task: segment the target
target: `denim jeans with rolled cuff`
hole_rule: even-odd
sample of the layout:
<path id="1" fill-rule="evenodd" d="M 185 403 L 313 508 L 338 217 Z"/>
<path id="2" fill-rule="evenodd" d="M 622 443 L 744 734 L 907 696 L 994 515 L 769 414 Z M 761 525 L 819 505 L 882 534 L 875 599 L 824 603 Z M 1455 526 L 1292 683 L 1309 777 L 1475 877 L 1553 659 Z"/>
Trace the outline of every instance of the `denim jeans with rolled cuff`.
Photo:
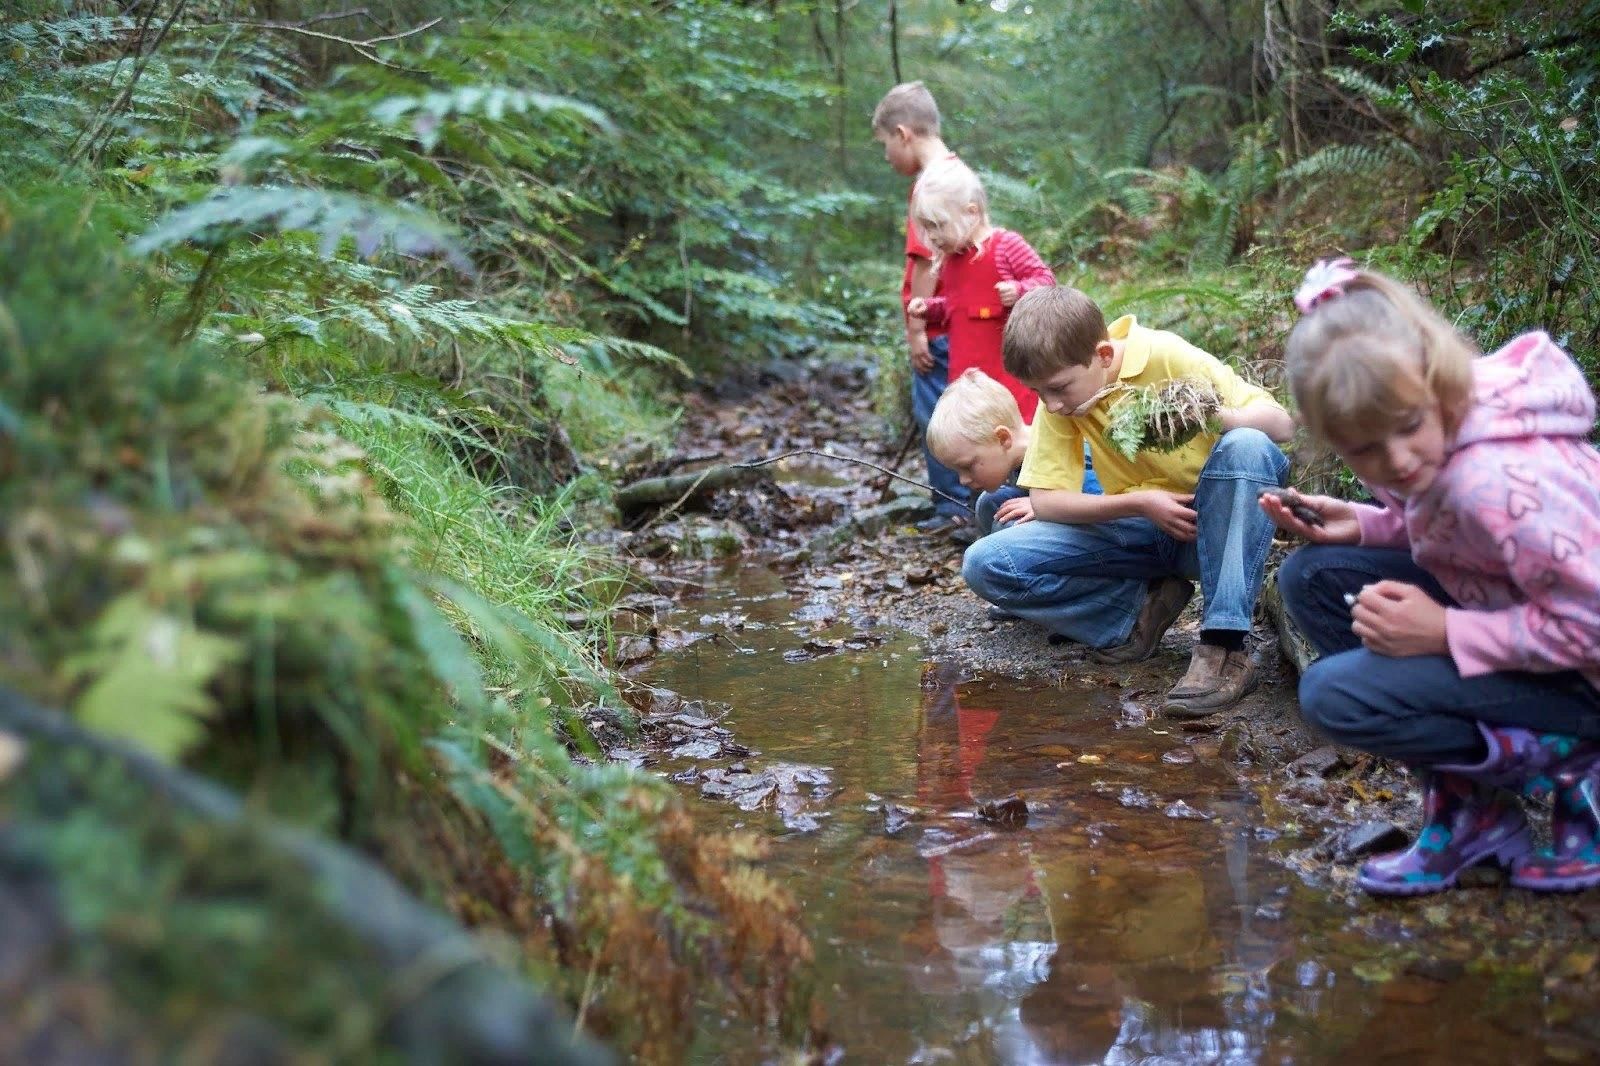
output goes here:
<path id="1" fill-rule="evenodd" d="M 1279 568 L 1278 585 L 1287 613 L 1321 656 L 1302 677 L 1299 688 L 1301 712 L 1309 724 L 1339 744 L 1421 766 L 1475 764 L 1486 752 L 1477 722 L 1600 739 L 1600 693 L 1577 671 L 1546 673 L 1506 671 L 1464 679 L 1448 654 L 1393 658 L 1366 649 L 1351 630 L 1351 608 L 1343 597 L 1384 579 L 1416 585 L 1445 606 L 1456 605 L 1435 579 L 1415 563 L 1407 549 L 1312 544 L 1294 551 Z"/>
<path id="2" fill-rule="evenodd" d="M 1195 542 L 1178 541 L 1141 516 L 1085 525 L 1038 521 L 1002 528 L 976 542 L 965 554 L 962 576 L 979 597 L 1066 638 L 1096 648 L 1112 647 L 1128 641 L 1151 579 L 1178 575 L 1200 582 L 1203 595 L 1203 628 L 1249 632 L 1274 528 L 1256 503 L 1261 487 L 1284 484 L 1289 464 L 1281 449 L 1257 429 L 1235 429 L 1221 436 L 1203 467 L 1194 492 L 1199 534 Z"/>
<path id="3" fill-rule="evenodd" d="M 936 460 L 926 445 L 926 433 L 928 422 L 939 399 L 947 385 L 949 352 L 948 337 L 941 336 L 929 340 L 929 350 L 934 362 L 932 368 L 924 373 L 913 369 L 912 390 L 913 417 L 922 442 L 930 485 L 944 495 L 933 494 L 932 499 L 936 515 L 965 518 L 969 513 L 963 504 L 971 502 L 971 492 L 961 484 L 959 474 Z M 953 497 L 956 502 L 944 497 Z"/>

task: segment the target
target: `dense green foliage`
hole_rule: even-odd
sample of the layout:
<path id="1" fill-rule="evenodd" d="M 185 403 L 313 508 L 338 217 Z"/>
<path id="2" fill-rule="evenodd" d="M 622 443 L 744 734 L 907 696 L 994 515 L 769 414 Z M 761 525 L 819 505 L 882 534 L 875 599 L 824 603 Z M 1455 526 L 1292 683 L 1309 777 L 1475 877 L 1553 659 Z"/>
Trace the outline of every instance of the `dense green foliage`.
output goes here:
<path id="1" fill-rule="evenodd" d="M 755 1023 L 793 1033 L 803 1016 L 805 942 L 784 895 L 752 874 L 749 842 L 699 838 L 667 792 L 647 778 L 571 757 L 585 743 L 570 711 L 615 696 L 603 664 L 604 613 L 627 577 L 575 534 L 606 518 L 601 458 L 621 444 L 660 446 L 674 418 L 672 391 L 695 375 L 819 345 L 875 348 L 883 410 L 893 420 L 906 395 L 896 302 L 905 188 L 868 137 L 872 104 L 894 80 L 926 79 L 945 109 L 945 138 L 984 173 L 998 215 L 1106 306 L 1182 332 L 1273 386 L 1295 278 L 1312 258 L 1347 250 L 1420 285 L 1487 347 L 1542 326 L 1600 372 L 1599 2 L 1548 4 L 1201 0 L 952 3 L 948 0 L 725 0 L 520 6 L 482 0 L 406 1 L 376 15 L 294 0 L 22 0 L 0 19 L 0 562 L 0 672 L 89 722 L 234 779 L 283 812 L 358 836 L 463 917 L 511 931 L 589 1026 L 659 1060 L 688 1045 L 694 999 L 717 987 Z"/>

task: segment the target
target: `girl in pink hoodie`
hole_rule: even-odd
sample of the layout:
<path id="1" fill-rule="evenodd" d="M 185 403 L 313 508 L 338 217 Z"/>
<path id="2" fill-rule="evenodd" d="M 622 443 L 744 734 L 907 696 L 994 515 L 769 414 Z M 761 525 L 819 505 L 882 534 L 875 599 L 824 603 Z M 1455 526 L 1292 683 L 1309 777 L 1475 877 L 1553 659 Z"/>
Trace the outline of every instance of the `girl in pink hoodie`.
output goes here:
<path id="1" fill-rule="evenodd" d="M 1510 869 L 1513 884 L 1542 892 L 1600 886 L 1600 534 L 1600 455 L 1587 441 L 1595 421 L 1595 400 L 1578 366 L 1541 331 L 1523 335 L 1486 357 L 1405 286 L 1341 260 L 1314 266 L 1295 299 L 1304 315 L 1290 336 L 1287 357 L 1290 386 L 1307 429 L 1330 444 L 1372 491 L 1376 505 L 1312 495 L 1289 501 L 1264 496 L 1260 505 L 1277 525 L 1312 542 L 1286 559 L 1278 579 L 1288 613 L 1323 655 L 1300 680 L 1300 702 L 1307 720 L 1342 743 L 1410 763 L 1422 775 L 1423 827 L 1411 848 L 1366 862 L 1358 880 L 1372 893 L 1415 894 L 1449 888 L 1466 867 L 1491 859 Z M 1519 795 L 1552 797 L 1552 847 L 1535 854 Z"/>

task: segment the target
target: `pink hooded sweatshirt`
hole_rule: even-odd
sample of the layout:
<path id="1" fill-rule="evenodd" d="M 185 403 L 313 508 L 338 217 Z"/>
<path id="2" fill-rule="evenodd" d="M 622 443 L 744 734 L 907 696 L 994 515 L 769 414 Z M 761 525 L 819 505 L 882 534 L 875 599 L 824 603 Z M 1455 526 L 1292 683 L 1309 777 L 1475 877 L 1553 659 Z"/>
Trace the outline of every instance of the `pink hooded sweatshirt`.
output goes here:
<path id="1" fill-rule="evenodd" d="M 1357 505 L 1362 546 L 1410 547 L 1414 560 L 1436 578 L 1460 606 L 1446 610 L 1446 632 L 1449 651 L 1463 678 L 1514 670 L 1541 672 L 1578 670 L 1600 688 L 1600 453 L 1586 441 L 1595 421 L 1595 400 L 1579 368 L 1543 331 L 1521 335 L 1499 351 L 1474 361 L 1473 400 L 1438 475 L 1423 493 L 1404 501 L 1380 490 L 1373 493 L 1385 506 Z"/>

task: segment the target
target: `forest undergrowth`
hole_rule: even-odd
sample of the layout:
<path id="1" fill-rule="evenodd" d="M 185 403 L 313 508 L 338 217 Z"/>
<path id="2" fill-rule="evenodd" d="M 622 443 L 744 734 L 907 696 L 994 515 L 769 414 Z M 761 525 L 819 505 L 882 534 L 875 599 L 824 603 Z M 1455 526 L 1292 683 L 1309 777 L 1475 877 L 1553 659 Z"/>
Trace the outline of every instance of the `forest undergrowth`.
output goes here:
<path id="1" fill-rule="evenodd" d="M 477 0 L 405 1 L 378 15 L 295 0 L 25 0 L 0 20 L 0 590 L 3 681 L 95 727 L 230 783 L 267 811 L 357 844 L 466 923 L 500 931 L 587 1030 L 650 1062 L 681 1058 L 708 1006 L 782 1046 L 805 1047 L 817 1021 L 804 927 L 787 892 L 760 873 L 758 839 L 697 834 L 681 800 L 657 779 L 594 760 L 577 709 L 628 698 L 612 671 L 607 609 L 636 579 L 606 547 L 614 472 L 661 458 L 679 412 L 674 396 L 740 367 L 813 349 L 873 349 L 885 434 L 904 432 L 905 367 L 895 300 L 905 191 L 866 136 L 872 102 L 895 79 L 924 77 L 946 108 L 946 138 L 982 170 L 998 214 L 1106 307 L 1182 333 L 1282 392 L 1279 356 L 1297 275 L 1316 257 L 1348 252 L 1419 285 L 1488 349 L 1527 328 L 1544 328 L 1600 375 L 1599 3 L 1465 5 L 1184 2 L 1073 5 L 1072 13 L 1001 3 L 592 3 L 531 15 Z M 1346 478 L 1333 461 L 1302 454 L 1300 483 L 1322 489 Z"/>

